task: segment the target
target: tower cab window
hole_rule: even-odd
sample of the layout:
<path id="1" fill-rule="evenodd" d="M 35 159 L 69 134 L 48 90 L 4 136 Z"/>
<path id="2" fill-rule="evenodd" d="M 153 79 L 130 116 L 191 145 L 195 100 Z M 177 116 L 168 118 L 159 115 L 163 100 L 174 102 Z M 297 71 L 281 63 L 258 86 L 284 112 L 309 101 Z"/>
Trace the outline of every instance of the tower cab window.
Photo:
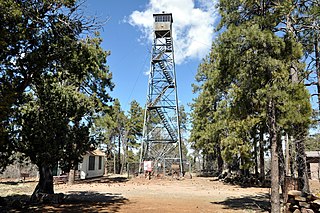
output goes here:
<path id="1" fill-rule="evenodd" d="M 164 15 L 162 16 L 156 16 L 155 18 L 155 22 L 169 22 L 172 20 L 169 18 L 172 18 L 168 15 Z"/>

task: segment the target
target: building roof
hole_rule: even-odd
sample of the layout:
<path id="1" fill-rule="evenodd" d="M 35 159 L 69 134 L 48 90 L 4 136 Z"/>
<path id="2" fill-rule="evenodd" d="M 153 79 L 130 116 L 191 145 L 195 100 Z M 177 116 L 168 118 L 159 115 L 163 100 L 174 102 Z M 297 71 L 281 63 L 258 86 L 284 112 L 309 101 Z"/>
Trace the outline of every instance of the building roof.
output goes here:
<path id="1" fill-rule="evenodd" d="M 97 150 L 89 151 L 88 150 L 87 154 L 97 156 L 105 156 L 105 153 L 99 149 L 95 149 Z"/>
<path id="2" fill-rule="evenodd" d="M 310 158 L 315 158 L 320 157 L 320 151 L 306 151 L 306 156 Z"/>

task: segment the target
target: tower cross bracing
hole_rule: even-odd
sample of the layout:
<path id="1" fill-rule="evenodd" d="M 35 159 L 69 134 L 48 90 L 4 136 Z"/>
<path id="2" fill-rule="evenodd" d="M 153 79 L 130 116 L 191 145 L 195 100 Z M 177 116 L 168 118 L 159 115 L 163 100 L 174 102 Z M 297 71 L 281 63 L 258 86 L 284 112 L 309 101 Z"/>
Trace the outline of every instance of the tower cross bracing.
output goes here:
<path id="1" fill-rule="evenodd" d="M 175 164 L 179 164 L 180 174 L 183 174 L 182 152 L 181 145 L 181 139 L 177 89 L 174 56 L 174 52 L 172 34 L 172 25 L 173 21 L 171 13 L 163 13 L 159 14 L 154 14 L 154 27 L 152 48 L 148 86 L 147 100 L 144 119 L 143 138 L 141 146 L 140 165 L 146 160 L 153 162 L 154 167 L 154 171 L 158 172 L 161 168 L 163 171 L 170 170 L 170 165 Z"/>

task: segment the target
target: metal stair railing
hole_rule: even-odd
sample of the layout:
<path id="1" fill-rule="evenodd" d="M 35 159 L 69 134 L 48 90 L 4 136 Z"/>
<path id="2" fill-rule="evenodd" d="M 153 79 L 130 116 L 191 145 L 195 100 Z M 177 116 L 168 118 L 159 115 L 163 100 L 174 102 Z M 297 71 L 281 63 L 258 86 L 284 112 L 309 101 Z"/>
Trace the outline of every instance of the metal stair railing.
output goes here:
<path id="1" fill-rule="evenodd" d="M 149 107 L 153 107 L 154 106 L 159 102 L 161 98 L 165 93 L 167 89 L 171 87 L 171 85 L 168 85 L 164 87 L 163 88 L 162 90 L 156 98 L 155 98 L 153 102 L 149 104 Z"/>
<path id="2" fill-rule="evenodd" d="M 160 61 L 159 63 L 160 67 L 162 70 L 165 76 L 165 77 L 167 80 L 169 84 L 173 84 L 173 80 L 170 74 L 167 70 L 163 61 Z"/>
<path id="3" fill-rule="evenodd" d="M 166 52 L 172 52 L 172 42 L 171 37 L 167 37 L 169 38 L 166 38 Z"/>
<path id="4" fill-rule="evenodd" d="M 165 52 L 163 51 L 162 51 L 158 54 L 154 56 L 156 57 L 153 57 L 152 61 L 156 63 L 156 62 L 160 62 L 162 59 L 162 57 Z"/>
<path id="5" fill-rule="evenodd" d="M 177 141 L 177 137 L 174 132 L 169 123 L 166 117 L 165 116 L 164 112 L 159 108 L 156 108 L 156 110 L 160 117 L 162 122 L 163 122 L 164 126 L 167 130 L 172 140 L 175 142 Z"/>

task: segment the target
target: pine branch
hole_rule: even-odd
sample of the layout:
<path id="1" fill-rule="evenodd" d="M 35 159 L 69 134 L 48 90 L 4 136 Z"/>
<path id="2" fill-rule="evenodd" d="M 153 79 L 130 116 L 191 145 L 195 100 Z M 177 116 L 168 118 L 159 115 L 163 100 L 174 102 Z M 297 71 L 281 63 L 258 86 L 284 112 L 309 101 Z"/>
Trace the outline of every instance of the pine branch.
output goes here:
<path id="1" fill-rule="evenodd" d="M 317 82 L 312 82 L 310 83 L 305 83 L 304 85 L 308 87 L 309 86 L 317 85 Z"/>

